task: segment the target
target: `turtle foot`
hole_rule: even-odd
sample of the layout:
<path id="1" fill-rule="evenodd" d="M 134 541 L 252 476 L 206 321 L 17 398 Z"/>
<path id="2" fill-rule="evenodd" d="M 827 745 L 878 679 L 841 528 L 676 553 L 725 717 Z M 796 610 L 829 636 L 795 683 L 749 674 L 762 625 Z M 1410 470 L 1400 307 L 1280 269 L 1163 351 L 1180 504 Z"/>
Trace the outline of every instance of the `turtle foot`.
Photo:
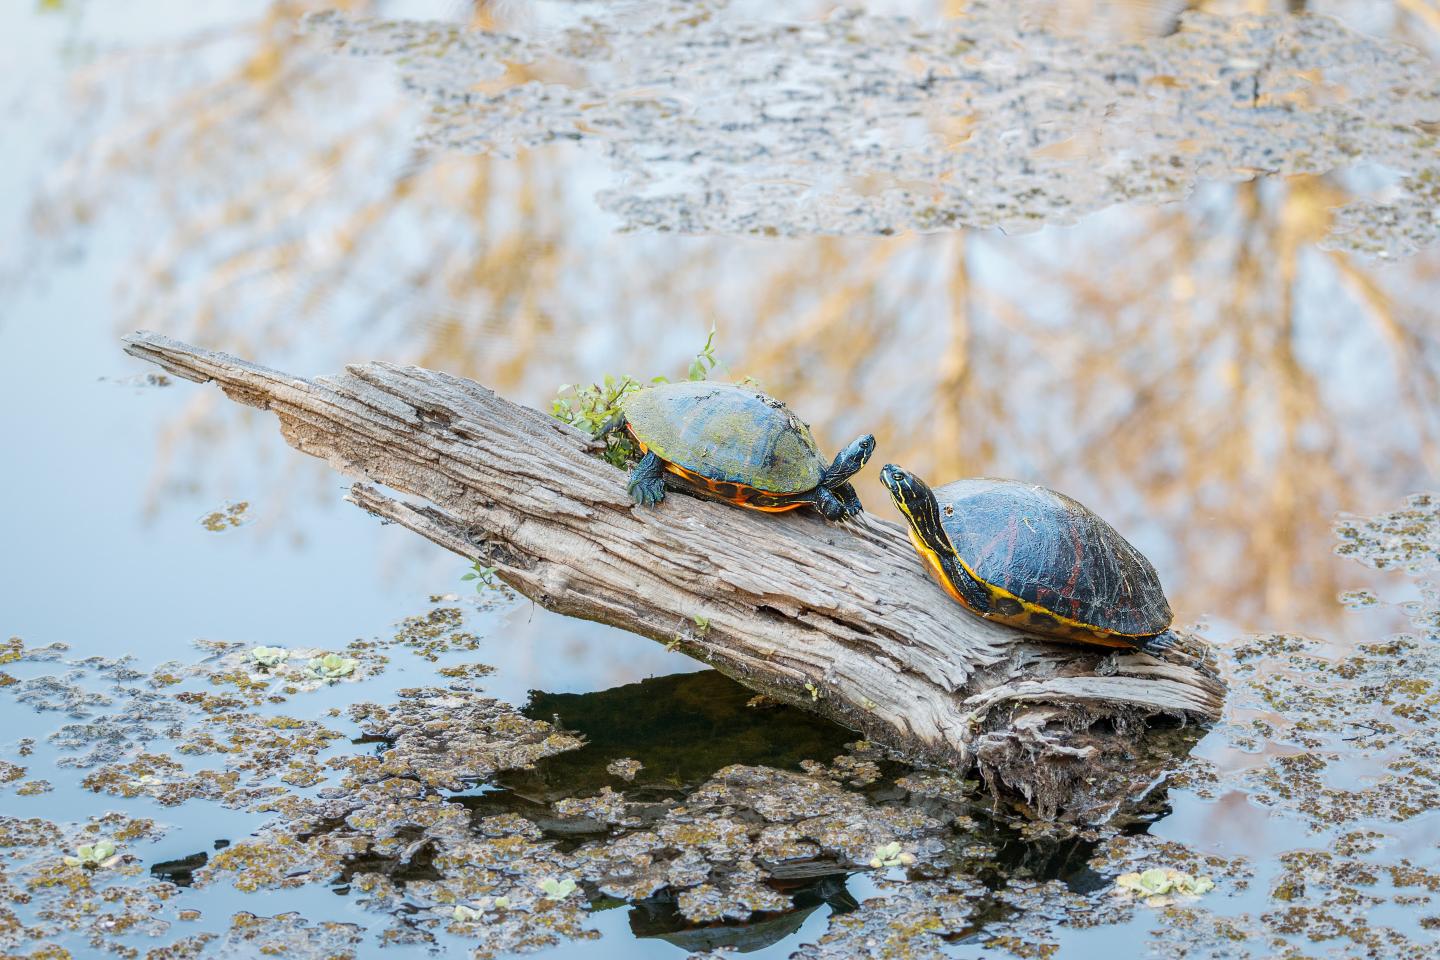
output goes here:
<path id="1" fill-rule="evenodd" d="M 628 491 L 634 501 L 640 506 L 652 506 L 663 501 L 665 494 L 663 478 L 643 478 L 634 480 L 628 485 Z"/>
<path id="2" fill-rule="evenodd" d="M 647 452 L 630 475 L 627 488 L 630 495 L 639 506 L 651 506 L 660 503 L 665 497 L 663 462 L 652 452 Z"/>
<path id="3" fill-rule="evenodd" d="M 1137 644 L 1138 649 L 1148 654 L 1157 655 L 1175 646 L 1180 639 L 1174 632 L 1167 630 Z"/>

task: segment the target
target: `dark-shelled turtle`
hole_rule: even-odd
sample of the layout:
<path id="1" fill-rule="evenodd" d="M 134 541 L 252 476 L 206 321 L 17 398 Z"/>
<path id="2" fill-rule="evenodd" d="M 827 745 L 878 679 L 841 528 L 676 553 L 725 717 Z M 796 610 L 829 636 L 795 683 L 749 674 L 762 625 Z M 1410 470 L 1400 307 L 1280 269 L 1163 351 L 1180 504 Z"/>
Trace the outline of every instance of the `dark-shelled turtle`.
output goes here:
<path id="1" fill-rule="evenodd" d="M 1169 629 L 1173 616 L 1156 572 L 1147 558 L 1095 513 L 1073 499 L 1041 486 L 1012 480 L 985 478 L 964 479 L 932 490 L 921 479 L 894 465 L 885 465 L 880 476 L 907 520 L 911 541 L 946 590 L 966 608 L 979 615 L 1043 635 L 1092 644 L 1157 652 L 1171 646 L 1177 638 Z"/>
<path id="2" fill-rule="evenodd" d="M 620 416 L 605 429 L 626 428 L 644 455 L 630 475 L 629 492 L 638 504 L 652 505 L 664 499 L 666 473 L 719 498 L 750 509 L 779 512 L 811 504 L 829 520 L 839 520 L 864 511 L 849 479 L 867 463 L 876 443 L 868 433 L 853 442 L 831 461 L 823 458 L 809 428 L 781 402 L 747 385 L 710 381 L 685 381 L 652 385 L 622 399 Z"/>

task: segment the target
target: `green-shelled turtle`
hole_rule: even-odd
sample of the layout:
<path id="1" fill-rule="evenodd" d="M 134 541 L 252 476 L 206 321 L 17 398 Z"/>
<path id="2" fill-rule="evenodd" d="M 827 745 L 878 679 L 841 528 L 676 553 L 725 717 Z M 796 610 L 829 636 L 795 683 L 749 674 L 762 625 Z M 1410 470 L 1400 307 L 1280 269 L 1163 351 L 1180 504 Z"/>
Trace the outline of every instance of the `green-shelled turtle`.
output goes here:
<path id="1" fill-rule="evenodd" d="M 630 394 L 621 401 L 621 415 L 606 429 L 626 428 L 644 454 L 630 475 L 628 490 L 637 503 L 650 506 L 664 499 L 666 473 L 727 501 L 751 509 L 778 513 L 811 504 L 828 519 L 839 520 L 864 511 L 849 479 L 865 465 L 876 446 L 872 435 L 859 437 L 831 461 L 822 456 L 807 424 L 795 416 L 783 403 L 747 385 L 710 381 L 686 381 L 655 385 Z"/>

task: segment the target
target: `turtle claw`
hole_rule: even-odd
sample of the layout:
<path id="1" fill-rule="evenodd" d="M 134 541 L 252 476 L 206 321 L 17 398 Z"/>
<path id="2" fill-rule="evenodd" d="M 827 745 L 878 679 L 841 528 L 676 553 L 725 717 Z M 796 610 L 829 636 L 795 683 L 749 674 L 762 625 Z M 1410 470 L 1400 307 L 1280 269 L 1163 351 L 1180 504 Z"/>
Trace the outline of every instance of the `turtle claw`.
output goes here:
<path id="1" fill-rule="evenodd" d="M 643 506 L 652 506 L 662 501 L 665 496 L 663 462 L 652 452 L 647 452 L 631 473 L 627 487 L 628 492 L 637 504 Z"/>
<path id="2" fill-rule="evenodd" d="M 860 517 L 864 512 L 864 508 L 853 486 L 848 481 L 833 489 L 834 494 L 840 501 L 845 515 L 840 519 L 850 519 Z"/>
<path id="3" fill-rule="evenodd" d="M 1138 645 L 1138 649 L 1145 653 L 1157 656 L 1163 652 L 1172 648 L 1179 642 L 1179 636 L 1172 631 L 1168 630 L 1147 639 Z"/>

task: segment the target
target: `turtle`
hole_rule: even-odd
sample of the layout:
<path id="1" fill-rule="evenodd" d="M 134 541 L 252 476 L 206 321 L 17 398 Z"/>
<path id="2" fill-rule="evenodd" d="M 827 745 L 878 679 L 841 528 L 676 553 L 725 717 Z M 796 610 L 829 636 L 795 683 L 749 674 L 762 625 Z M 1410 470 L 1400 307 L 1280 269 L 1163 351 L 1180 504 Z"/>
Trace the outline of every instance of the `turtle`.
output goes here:
<path id="1" fill-rule="evenodd" d="M 1042 486 L 1009 479 L 985 478 L 963 479 L 932 490 L 923 480 L 895 465 L 887 463 L 880 476 L 908 523 L 909 538 L 948 594 L 973 613 L 1052 638 L 1158 654 L 1179 640 L 1169 628 L 1174 617 L 1157 573 L 1148 559 L 1100 516 L 1073 499 Z"/>
<path id="2" fill-rule="evenodd" d="M 652 385 L 623 397 L 619 412 L 600 434 L 624 427 L 644 454 L 629 476 L 628 491 L 637 504 L 648 507 L 664 500 L 666 473 L 682 479 L 685 484 L 742 507 L 779 513 L 811 504 L 830 521 L 856 517 L 864 510 L 849 479 L 865 465 L 876 447 L 873 435 L 860 436 L 831 461 L 822 456 L 807 424 L 794 415 L 784 403 L 748 385 L 714 381 L 683 381 Z"/>

